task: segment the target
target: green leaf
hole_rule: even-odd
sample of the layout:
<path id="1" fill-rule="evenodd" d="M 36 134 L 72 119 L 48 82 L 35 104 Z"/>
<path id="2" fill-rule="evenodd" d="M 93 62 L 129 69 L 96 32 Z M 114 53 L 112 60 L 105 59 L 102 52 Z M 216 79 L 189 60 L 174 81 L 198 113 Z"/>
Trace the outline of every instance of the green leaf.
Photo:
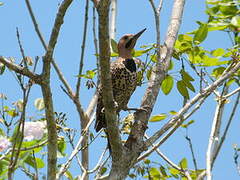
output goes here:
<path id="1" fill-rule="evenodd" d="M 187 169 L 188 165 L 187 160 L 188 159 L 184 158 L 180 161 L 179 166 L 183 169 Z"/>
<path id="2" fill-rule="evenodd" d="M 7 173 L 9 164 L 9 160 L 6 159 L 8 158 L 3 158 L 0 162 L 0 167 L 1 171 L 0 172 L 0 176 L 1 180 L 7 179 Z"/>
<path id="3" fill-rule="evenodd" d="M 82 77 L 88 79 L 93 79 L 96 74 L 95 70 L 88 70 L 87 69 L 86 74 L 79 75 L 76 77 Z"/>
<path id="4" fill-rule="evenodd" d="M 148 159 L 145 159 L 144 162 L 146 164 L 150 164 L 152 162 Z"/>
<path id="5" fill-rule="evenodd" d="M 208 4 L 212 4 L 212 5 L 220 3 L 219 2 L 219 0 L 206 0 L 207 5 Z"/>
<path id="6" fill-rule="evenodd" d="M 5 137 L 6 136 L 4 131 L 1 127 L 0 129 L 0 136 Z M 2 124 L 4 121 L 4 120 L 0 118 Z M 3 122 L 2 123 L 2 121 L 3 121 Z"/>
<path id="7" fill-rule="evenodd" d="M 42 147 L 37 147 L 33 149 L 32 149 L 32 147 L 37 145 L 41 143 L 43 141 L 41 140 L 42 141 L 37 140 L 33 140 L 31 141 L 23 141 L 22 144 L 22 148 L 30 148 L 33 150 L 34 150 L 35 153 L 37 153 L 42 150 Z"/>
<path id="8" fill-rule="evenodd" d="M 128 175 L 129 177 L 133 179 L 134 177 L 135 179 L 136 175 L 132 173 Z"/>
<path id="9" fill-rule="evenodd" d="M 185 34 L 181 34 L 178 36 L 178 40 L 182 42 L 183 41 L 187 41 L 192 42 L 193 40 L 194 39 L 190 36 Z"/>
<path id="10" fill-rule="evenodd" d="M 146 53 L 152 49 L 153 48 L 147 48 L 149 49 L 139 50 L 135 50 L 133 54 L 133 57 L 138 57 Z"/>
<path id="11" fill-rule="evenodd" d="M 174 64 L 172 60 L 170 60 L 170 64 L 168 68 L 168 70 L 172 70 L 174 66 Z"/>
<path id="12" fill-rule="evenodd" d="M 149 172 L 151 176 L 151 177 L 156 178 L 160 178 L 161 177 L 160 173 L 157 168 L 150 168 Z"/>
<path id="13" fill-rule="evenodd" d="M 184 128 L 188 128 L 187 127 L 195 122 L 194 120 L 191 120 L 185 124 L 180 125 Z"/>
<path id="14" fill-rule="evenodd" d="M 157 63 L 157 56 L 158 55 L 154 54 L 150 56 L 150 60 L 155 63 Z"/>
<path id="15" fill-rule="evenodd" d="M 8 115 L 14 118 L 14 117 L 18 116 L 18 114 L 15 109 L 10 109 L 12 110 L 8 110 L 7 113 Z"/>
<path id="16" fill-rule="evenodd" d="M 211 52 L 212 55 L 216 57 L 220 57 L 224 55 L 225 51 L 223 50 L 225 49 L 219 48 L 216 49 Z"/>
<path id="17" fill-rule="evenodd" d="M 106 169 L 108 168 L 104 167 L 102 169 L 101 167 L 100 174 L 102 175 L 108 170 Z"/>
<path id="18" fill-rule="evenodd" d="M 165 119 L 166 119 L 167 115 L 162 113 L 163 114 L 156 115 L 151 117 L 149 121 L 150 122 L 156 122 L 161 121 Z"/>
<path id="19" fill-rule="evenodd" d="M 226 84 L 228 86 L 229 86 L 237 80 L 233 79 L 229 79 Z"/>
<path id="20" fill-rule="evenodd" d="M 168 95 L 172 89 L 173 87 L 174 81 L 172 76 L 168 75 L 167 75 L 164 80 L 163 80 L 161 85 L 161 89 L 165 95 Z"/>
<path id="21" fill-rule="evenodd" d="M 202 66 L 217 66 L 225 64 L 227 64 L 230 62 L 226 61 L 220 61 L 219 58 L 216 58 L 210 57 L 206 55 L 204 55 L 202 59 Z"/>
<path id="22" fill-rule="evenodd" d="M 113 39 L 111 39 L 111 46 L 114 53 L 118 53 L 118 46 L 117 42 Z"/>
<path id="23" fill-rule="evenodd" d="M 232 3 L 228 4 L 226 3 L 224 7 L 224 4 L 221 4 L 222 6 L 221 5 L 219 10 L 222 12 L 223 15 L 227 16 L 231 16 L 236 14 L 238 10 L 236 6 L 232 5 L 230 4 Z"/>
<path id="24" fill-rule="evenodd" d="M 177 112 L 173 110 L 172 110 L 168 113 L 172 115 L 177 115 Z"/>
<path id="25" fill-rule="evenodd" d="M 150 79 L 152 71 L 152 68 L 148 69 L 150 70 L 147 70 L 146 76 L 148 80 Z"/>
<path id="26" fill-rule="evenodd" d="M 66 171 L 64 174 L 64 176 L 65 176 L 70 180 L 74 180 L 74 179 L 70 171 Z"/>
<path id="27" fill-rule="evenodd" d="M 181 80 L 177 82 L 177 88 L 181 95 L 186 98 L 189 99 L 189 94 L 185 84 L 183 81 L 184 80 Z"/>
<path id="28" fill-rule="evenodd" d="M 208 34 L 208 25 L 206 24 L 201 24 L 199 28 L 196 32 L 194 36 L 193 41 L 195 44 L 199 44 L 205 40 Z"/>
<path id="29" fill-rule="evenodd" d="M 184 81 L 194 81 L 194 77 L 193 79 L 192 76 L 190 76 L 187 72 L 182 69 L 181 70 L 180 72 Z"/>
<path id="30" fill-rule="evenodd" d="M 6 68 L 6 66 L 5 65 L 0 63 L 0 74 L 1 76 L 4 72 Z"/>
<path id="31" fill-rule="evenodd" d="M 31 156 L 28 156 L 26 160 L 25 159 L 25 163 L 26 163 L 34 168 L 35 167 L 39 169 L 39 168 L 43 168 L 45 166 L 43 160 L 40 158 L 35 158 Z"/>
<path id="32" fill-rule="evenodd" d="M 180 175 L 180 171 L 176 169 L 172 168 L 169 168 L 169 171 L 171 174 L 172 175 L 175 177 L 179 177 L 177 176 Z"/>
<path id="33" fill-rule="evenodd" d="M 219 68 L 215 68 L 212 73 L 211 75 L 216 78 L 220 77 L 223 72 L 224 72 L 226 68 L 224 67 L 217 67 Z"/>
<path id="34" fill-rule="evenodd" d="M 64 140 L 65 139 L 62 139 L 58 141 L 57 145 L 59 153 L 62 153 L 60 154 L 64 157 L 66 155 L 65 152 L 66 148 L 66 144 Z"/>
<path id="35" fill-rule="evenodd" d="M 237 15 L 233 17 L 231 21 L 231 24 L 237 27 L 240 27 L 240 16 L 238 15 Z"/>
<path id="36" fill-rule="evenodd" d="M 5 3 L 2 2 L 0 2 L 0 6 L 1 6 Z"/>
<path id="37" fill-rule="evenodd" d="M 113 52 L 109 55 L 112 57 L 118 57 L 120 55 L 117 53 Z"/>
<path id="38" fill-rule="evenodd" d="M 161 165 L 160 167 L 160 171 L 163 177 L 167 177 L 169 175 L 167 175 L 165 167 Z"/>
<path id="39" fill-rule="evenodd" d="M 190 81 L 184 81 L 183 79 L 183 81 L 187 88 L 191 90 L 193 92 L 195 92 L 195 88 L 194 87 Z"/>

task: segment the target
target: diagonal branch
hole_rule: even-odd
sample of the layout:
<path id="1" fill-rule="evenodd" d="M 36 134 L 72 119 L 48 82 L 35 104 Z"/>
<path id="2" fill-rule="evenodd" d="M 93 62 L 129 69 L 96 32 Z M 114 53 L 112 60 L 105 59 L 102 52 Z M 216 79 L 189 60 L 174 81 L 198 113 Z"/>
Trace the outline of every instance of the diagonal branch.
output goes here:
<path id="1" fill-rule="evenodd" d="M 223 75 L 213 83 L 207 87 L 201 92 L 196 95 L 187 103 L 185 105 L 178 113 L 176 116 L 175 116 L 168 122 L 158 131 L 151 137 L 146 141 L 146 143 L 147 147 L 151 146 L 152 142 L 153 143 L 161 136 L 167 131 L 180 119 L 186 114 L 189 109 L 201 99 L 207 96 L 211 93 L 220 85 L 233 74 L 240 68 L 240 62 L 238 62 L 235 66 Z"/>
<path id="2" fill-rule="evenodd" d="M 143 139 L 144 135 L 150 115 L 159 93 L 160 88 L 159 84 L 161 84 L 170 63 L 170 58 L 172 54 L 174 44 L 180 27 L 183 11 L 185 0 L 175 0 L 173 6 L 172 11 L 172 15 L 168 30 L 166 37 L 165 44 L 158 52 L 158 61 L 156 65 L 153 69 L 152 75 L 151 76 L 144 96 L 142 100 L 141 107 L 143 109 L 148 107 L 148 111 L 141 111 L 135 113 L 135 121 L 133 126 L 131 130 L 129 138 L 127 139 L 126 146 L 130 148 L 138 146 L 140 153 L 144 148 L 144 144 Z M 160 42 L 160 34 L 157 35 L 157 42 Z M 159 29 L 158 21 L 156 19 L 156 25 Z M 157 15 L 155 18 L 159 18 Z M 161 31 L 157 30 L 157 33 Z M 147 146 L 151 146 L 148 143 Z"/>
<path id="3" fill-rule="evenodd" d="M 36 74 L 33 72 L 32 72 L 28 69 L 24 67 L 22 67 L 5 58 L 1 56 L 0 57 L 0 63 L 4 64 L 6 66 L 11 70 L 15 71 L 15 72 L 23 75 L 28 77 L 34 81 L 36 83 L 40 84 L 42 83 L 42 79 L 41 75 Z"/>

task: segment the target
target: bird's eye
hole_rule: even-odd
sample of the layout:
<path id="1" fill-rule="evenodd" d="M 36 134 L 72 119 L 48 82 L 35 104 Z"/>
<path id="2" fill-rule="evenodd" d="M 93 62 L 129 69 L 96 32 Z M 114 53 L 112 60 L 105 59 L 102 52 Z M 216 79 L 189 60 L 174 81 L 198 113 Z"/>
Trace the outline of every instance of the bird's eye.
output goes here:
<path id="1" fill-rule="evenodd" d="M 127 40 L 128 38 L 128 36 L 124 36 L 124 39 Z"/>

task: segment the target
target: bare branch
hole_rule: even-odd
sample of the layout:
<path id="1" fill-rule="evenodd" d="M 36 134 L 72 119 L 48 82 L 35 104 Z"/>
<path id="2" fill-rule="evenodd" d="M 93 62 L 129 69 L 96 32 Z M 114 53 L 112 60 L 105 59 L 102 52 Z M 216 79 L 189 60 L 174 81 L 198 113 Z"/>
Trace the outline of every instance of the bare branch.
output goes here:
<path id="1" fill-rule="evenodd" d="M 1 63 L 8 67 L 9 69 L 14 71 L 15 72 L 23 75 L 26 76 L 31 79 L 36 83 L 40 84 L 42 83 L 42 79 L 41 75 L 36 74 L 27 69 L 28 68 L 22 67 L 5 58 L 1 56 L 0 57 L 0 63 Z"/>
<path id="2" fill-rule="evenodd" d="M 21 65 L 23 61 L 24 67 L 28 69 L 28 64 L 27 66 L 26 58 L 22 44 L 20 40 L 20 35 L 17 27 L 16 29 L 17 37 L 20 50 L 23 60 L 22 61 L 20 64 Z"/>
<path id="3" fill-rule="evenodd" d="M 158 63 L 153 69 L 146 91 L 141 103 L 141 109 L 148 109 L 147 114 L 146 111 L 136 112 L 135 115 L 135 121 L 130 133 L 130 135 L 125 145 L 130 148 L 139 148 L 141 152 L 144 148 L 143 138 L 151 112 L 158 96 L 160 87 L 159 85 L 165 77 L 166 70 L 167 71 L 172 53 L 173 46 L 177 37 L 178 31 L 180 27 L 183 10 L 184 5 L 185 1 L 183 0 L 175 0 L 172 10 L 172 15 L 171 20 L 169 25 L 164 47 L 160 49 L 159 45 L 158 58 Z M 157 35 L 157 43 L 160 42 L 159 25 L 158 15 L 155 18 L 156 23 Z M 146 146 L 151 146 L 152 142 Z"/>
<path id="4" fill-rule="evenodd" d="M 47 44 L 46 44 L 42 35 L 39 29 L 38 24 L 35 17 L 33 12 L 32 9 L 31 5 L 29 1 L 30 0 L 25 0 L 29 13 L 35 28 L 35 30 L 45 50 L 47 50 Z"/>
<path id="5" fill-rule="evenodd" d="M 116 33 L 116 25 L 117 9 L 117 0 L 112 0 L 111 3 L 111 8 L 110 12 L 111 10 L 110 17 L 110 26 L 109 33 L 110 31 L 109 35 L 110 33 L 110 39 L 115 39 Z"/>
<path id="6" fill-rule="evenodd" d="M 85 135 L 94 119 L 94 117 L 93 115 L 91 119 L 88 123 L 88 124 L 84 130 L 83 129 L 82 135 L 79 139 L 79 140 L 76 145 L 74 149 L 68 159 L 66 163 L 62 164 L 62 167 L 61 165 L 60 169 L 57 174 L 56 178 L 57 180 L 61 178 L 61 177 L 68 169 L 73 159 L 79 152 L 80 151 L 81 151 L 83 147 L 81 147 L 81 146 L 83 139 L 84 135 Z"/>
<path id="7" fill-rule="evenodd" d="M 78 75 L 80 75 L 82 74 L 83 67 L 83 63 L 85 50 L 86 39 L 87 35 L 88 19 L 89 2 L 89 0 L 86 0 L 85 13 L 84 25 L 83 30 L 84 28 L 83 33 L 83 39 L 81 47 L 81 54 L 79 66 L 79 70 Z M 77 78 L 76 91 L 76 98 L 80 97 L 79 96 L 80 86 L 81 82 L 81 78 L 80 76 Z"/>
<path id="8" fill-rule="evenodd" d="M 226 89 L 224 85 L 223 92 L 223 93 L 217 100 L 217 106 L 215 110 L 215 113 L 212 125 L 211 132 L 209 137 L 209 141 L 207 150 L 206 155 L 206 169 L 207 179 L 210 180 L 212 179 L 212 175 L 211 171 L 212 169 L 212 165 L 213 155 L 216 150 L 216 149 L 218 146 L 220 130 L 221 125 L 222 121 L 222 117 L 224 109 L 226 102 L 226 100 L 222 98 L 227 92 L 228 87 Z"/>
<path id="9" fill-rule="evenodd" d="M 218 147 L 216 149 L 213 154 L 212 161 L 211 167 L 212 165 L 212 168 L 217 157 L 222 146 L 225 139 L 230 126 L 232 121 L 237 109 L 238 103 L 239 105 L 240 97 L 240 92 L 238 92 L 238 94 L 231 113 L 225 129 L 224 130 L 222 137 L 221 136 L 220 141 Z M 228 95 L 224 96 L 225 97 Z"/>
<path id="10" fill-rule="evenodd" d="M 110 0 L 103 0 L 98 3 L 97 9 L 99 17 L 99 36 L 100 58 L 100 69 L 101 73 L 100 76 L 101 80 L 101 84 L 103 91 L 103 102 L 105 109 L 105 114 L 107 126 L 107 132 L 109 137 L 109 141 L 111 146 L 112 152 L 113 166 L 120 163 L 119 162 L 119 158 L 122 157 L 122 152 L 123 148 L 120 135 L 117 124 L 117 119 L 115 107 L 113 99 L 113 94 L 111 77 L 110 70 L 110 57 L 109 34 L 109 12 Z"/>
<path id="11" fill-rule="evenodd" d="M 44 78 L 44 82 L 41 86 L 44 102 L 45 106 L 45 110 L 47 122 L 48 138 L 48 179 L 50 180 L 54 180 L 56 179 L 57 167 L 57 133 L 55 120 L 54 115 L 54 110 L 53 105 L 52 94 L 50 84 L 50 75 L 51 63 L 54 50 L 57 40 L 62 23 L 63 25 L 63 20 L 66 12 L 68 8 L 72 2 L 72 0 L 64 0 L 60 6 L 53 26 L 50 38 L 45 56 L 43 58 L 43 67 L 42 74 Z"/>
<path id="12" fill-rule="evenodd" d="M 196 95 L 187 103 L 185 105 L 178 113 L 175 117 L 174 117 L 168 122 L 158 131 L 151 137 L 146 141 L 146 145 L 149 147 L 154 142 L 162 135 L 167 131 L 180 119 L 181 119 L 184 114 L 196 103 L 201 99 L 208 96 L 214 90 L 220 85 L 234 73 L 240 68 L 240 63 L 237 63 L 235 66 L 222 76 L 209 86 L 207 87 L 201 92 Z"/>
<path id="13" fill-rule="evenodd" d="M 240 91 L 240 87 L 238 88 L 226 95 L 223 97 L 226 99 L 232 96 Z"/>

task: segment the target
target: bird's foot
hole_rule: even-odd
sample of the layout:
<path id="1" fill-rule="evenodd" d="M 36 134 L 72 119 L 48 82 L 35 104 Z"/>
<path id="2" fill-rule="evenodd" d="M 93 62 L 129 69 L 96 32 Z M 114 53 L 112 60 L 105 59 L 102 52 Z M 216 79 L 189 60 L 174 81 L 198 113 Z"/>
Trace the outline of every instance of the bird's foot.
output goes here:
<path id="1" fill-rule="evenodd" d="M 143 106 L 145 107 L 135 108 L 130 108 L 126 107 L 122 110 L 127 111 L 142 111 L 147 112 L 150 110 L 147 110 L 151 108 L 148 106 Z"/>

